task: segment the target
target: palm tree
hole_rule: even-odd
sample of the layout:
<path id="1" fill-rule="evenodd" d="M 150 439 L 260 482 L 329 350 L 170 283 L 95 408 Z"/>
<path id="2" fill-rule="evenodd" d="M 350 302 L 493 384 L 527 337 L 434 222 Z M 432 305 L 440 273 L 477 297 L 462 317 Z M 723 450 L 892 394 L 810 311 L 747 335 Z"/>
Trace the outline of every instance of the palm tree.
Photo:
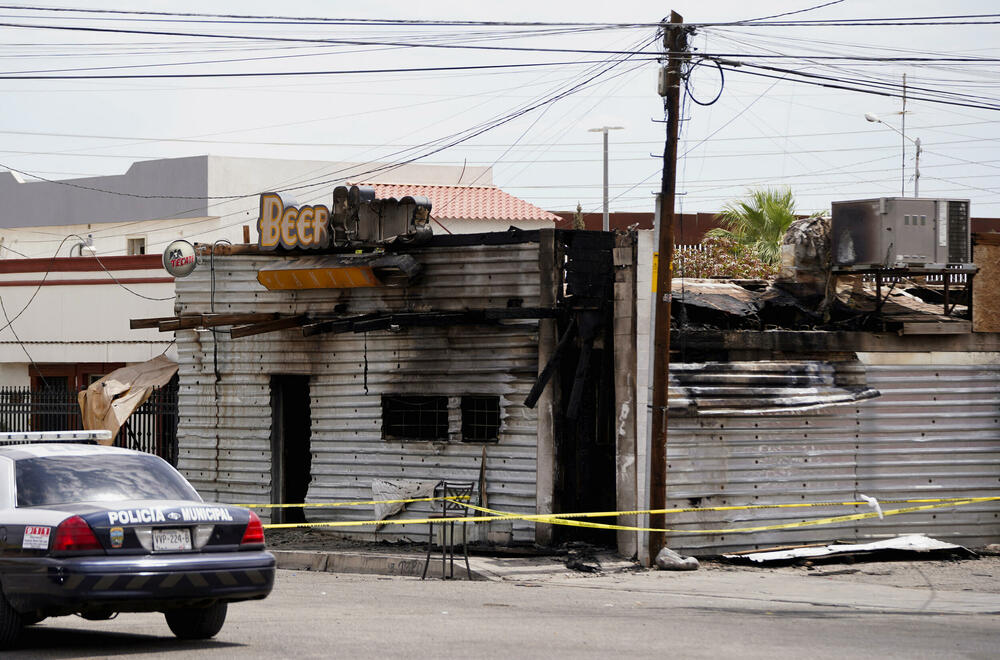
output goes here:
<path id="1" fill-rule="evenodd" d="M 707 235 L 725 239 L 745 248 L 756 252 L 761 261 L 773 265 L 780 263 L 780 250 L 783 237 L 790 224 L 797 219 L 794 197 L 790 188 L 767 188 L 751 190 L 746 199 L 727 203 L 719 215 L 724 227 L 710 230 Z"/>

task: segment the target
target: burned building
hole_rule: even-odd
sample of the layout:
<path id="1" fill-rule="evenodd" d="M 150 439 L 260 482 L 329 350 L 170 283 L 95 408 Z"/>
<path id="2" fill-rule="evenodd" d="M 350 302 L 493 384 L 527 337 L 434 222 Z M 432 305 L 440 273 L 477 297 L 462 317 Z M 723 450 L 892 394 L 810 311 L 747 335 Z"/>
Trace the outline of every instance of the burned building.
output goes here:
<path id="1" fill-rule="evenodd" d="M 635 370 L 614 365 L 635 365 L 634 236 L 549 230 L 432 236 L 426 231 L 429 203 L 418 197 L 376 199 L 369 189 L 337 189 L 330 208 L 299 207 L 276 196 L 263 196 L 259 244 L 199 246 L 199 268 L 176 283 L 176 317 L 135 322 L 175 331 L 180 368 L 179 467 L 206 498 L 235 503 L 323 503 L 329 506 L 265 510 L 272 521 L 344 522 L 426 517 L 431 505 L 425 501 L 400 507 L 335 506 L 349 502 L 422 497 L 441 479 L 477 482 L 476 501 L 493 509 L 522 514 L 635 507 Z M 472 536 L 494 543 L 547 543 L 579 533 L 521 520 L 479 526 Z M 335 528 L 365 538 L 425 540 L 427 525 L 363 525 Z"/>
<path id="2" fill-rule="evenodd" d="M 830 220 L 805 219 L 786 234 L 786 260 L 779 282 L 675 280 L 666 475 L 667 507 L 693 510 L 668 517 L 667 545 L 679 551 L 702 555 L 795 544 L 874 540 L 906 533 L 922 533 L 975 547 L 995 542 L 1000 533 L 1000 340 L 996 323 L 996 236 L 984 235 L 968 240 L 967 209 L 948 199 L 936 212 L 933 202 L 900 209 L 900 217 L 875 228 L 885 235 L 926 232 L 946 263 L 933 263 L 929 249 L 885 239 L 878 249 L 882 261 L 890 245 L 890 263 L 836 263 L 844 242 L 829 241 Z M 880 505 L 842 506 L 841 502 L 864 502 L 869 497 Z M 849 517 L 813 526 L 809 521 L 840 516 Z M 851 514 L 872 514 L 872 518 L 850 520 Z"/>

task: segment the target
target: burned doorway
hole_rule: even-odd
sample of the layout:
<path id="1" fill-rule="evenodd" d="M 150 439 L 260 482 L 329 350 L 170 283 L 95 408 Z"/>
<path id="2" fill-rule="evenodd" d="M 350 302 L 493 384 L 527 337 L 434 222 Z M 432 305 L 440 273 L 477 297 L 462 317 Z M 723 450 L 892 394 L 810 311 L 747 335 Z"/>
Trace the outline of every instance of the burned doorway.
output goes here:
<path id="1" fill-rule="evenodd" d="M 556 417 L 557 468 L 554 506 L 556 511 L 566 513 L 616 510 L 614 407 L 614 371 L 612 337 L 603 324 L 597 324 L 590 333 L 583 331 L 577 345 L 568 348 L 560 365 L 557 391 L 562 401 L 561 409 Z M 596 528 L 559 525 L 554 528 L 554 541 L 559 542 L 580 541 L 613 548 L 617 544 L 616 532 Z"/>
<path id="2" fill-rule="evenodd" d="M 272 455 L 271 468 L 272 485 L 271 492 L 271 502 L 275 504 L 304 503 L 311 478 L 311 421 L 309 376 L 291 375 L 276 375 L 271 378 L 272 433 L 271 438 Z M 278 508 L 273 510 L 272 521 L 291 523 L 306 521 L 302 507 Z"/>

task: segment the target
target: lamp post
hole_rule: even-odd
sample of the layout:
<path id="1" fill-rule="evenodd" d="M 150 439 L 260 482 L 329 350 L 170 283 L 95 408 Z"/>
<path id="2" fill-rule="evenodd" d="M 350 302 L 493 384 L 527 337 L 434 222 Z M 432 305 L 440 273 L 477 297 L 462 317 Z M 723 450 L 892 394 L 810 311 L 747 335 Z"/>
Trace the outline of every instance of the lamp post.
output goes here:
<path id="1" fill-rule="evenodd" d="M 919 180 L 920 176 L 919 163 L 921 152 L 922 154 L 921 142 L 919 138 L 910 138 L 903 132 L 882 120 L 877 116 L 871 113 L 866 113 L 865 117 L 868 122 L 879 123 L 889 128 L 901 136 L 904 140 L 908 140 L 914 144 L 916 149 L 915 162 L 914 185 L 914 198 L 919 197 Z M 904 162 L 903 167 L 904 179 L 903 189 L 901 194 L 905 197 L 905 141 L 904 143 Z"/>
<path id="2" fill-rule="evenodd" d="M 620 130 L 625 127 L 619 126 L 604 126 L 599 128 L 592 128 L 587 132 L 599 132 L 603 133 L 603 221 L 602 225 L 603 231 L 610 231 L 609 220 L 608 175 L 608 132 L 611 130 Z"/>

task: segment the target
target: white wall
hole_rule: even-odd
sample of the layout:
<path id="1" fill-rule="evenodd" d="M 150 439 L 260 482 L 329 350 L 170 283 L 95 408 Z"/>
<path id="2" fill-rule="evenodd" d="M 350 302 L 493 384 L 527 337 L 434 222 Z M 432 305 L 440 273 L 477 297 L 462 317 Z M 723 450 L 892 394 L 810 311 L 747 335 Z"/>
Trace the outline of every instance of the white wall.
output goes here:
<path id="1" fill-rule="evenodd" d="M 70 250 L 81 241 L 72 235 L 93 239 L 93 253 L 99 256 L 126 256 L 128 238 L 145 238 L 147 255 L 162 253 L 168 243 L 180 238 L 195 242 L 212 242 L 218 239 L 226 239 L 234 243 L 242 243 L 242 224 L 251 224 L 252 241 L 256 239 L 256 214 L 252 221 L 229 226 L 220 218 L 171 219 L 67 225 L 52 225 L 37 227 L 0 228 L 0 245 L 8 249 L 0 249 L 0 258 L 49 258 L 55 255 L 58 247 L 58 257 L 70 256 Z M 79 252 L 73 249 L 73 255 L 78 256 Z M 84 257 L 92 253 L 84 250 Z"/>
<path id="2" fill-rule="evenodd" d="M 127 284 L 130 291 L 152 298 L 166 298 L 166 300 L 146 300 L 115 284 L 0 286 L 0 294 L 7 317 L 13 321 L 13 326 L 0 329 L 0 365 L 21 365 L 26 361 L 25 348 L 36 363 L 138 362 L 150 359 L 172 348 L 173 333 L 160 333 L 155 330 L 129 330 L 129 318 L 173 316 L 173 282 L 148 284 Z M 59 273 L 49 276 L 53 279 L 112 279 L 105 273 Z M 163 271 L 114 271 L 115 278 L 166 276 Z M 44 273 L 18 273 L 0 275 L 0 281 L 40 279 Z M 5 379 L 15 379 L 18 367 L 10 366 L 10 373 L 0 372 Z M 7 326 L 8 322 L 0 313 L 1 326 Z"/>
<path id="3" fill-rule="evenodd" d="M 18 364 L 16 363 L 0 363 L 0 386 L 5 387 L 25 387 L 30 385 L 30 377 L 28 367 L 28 362 Z"/>

